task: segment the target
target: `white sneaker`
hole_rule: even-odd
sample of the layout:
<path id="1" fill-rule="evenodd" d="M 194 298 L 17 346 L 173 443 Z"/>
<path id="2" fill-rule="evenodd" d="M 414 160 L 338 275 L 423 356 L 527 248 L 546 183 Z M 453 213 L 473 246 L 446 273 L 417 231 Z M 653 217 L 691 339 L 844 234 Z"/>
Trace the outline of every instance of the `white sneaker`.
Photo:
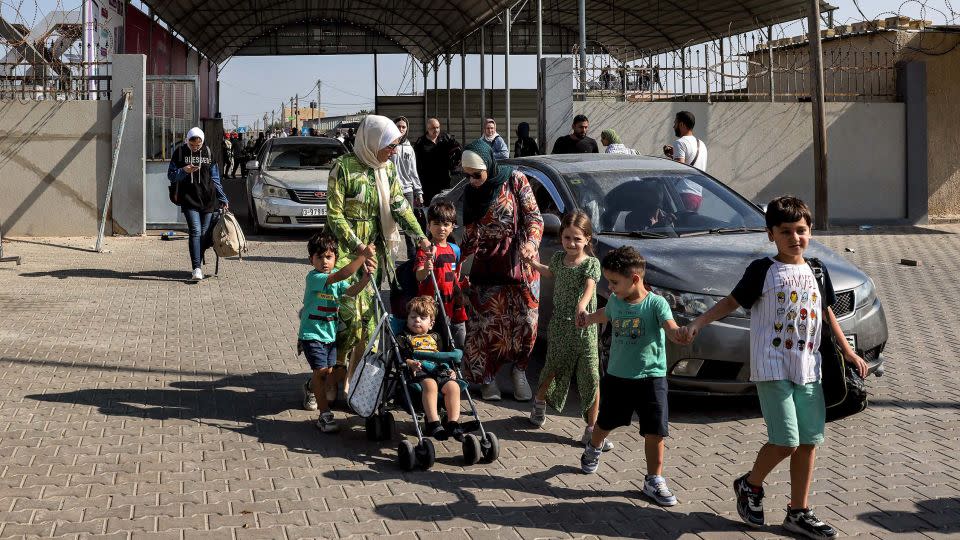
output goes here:
<path id="1" fill-rule="evenodd" d="M 203 279 L 204 278 L 202 270 L 199 268 L 194 268 L 191 277 L 191 279 L 195 281 L 199 281 Z"/>
<path id="2" fill-rule="evenodd" d="M 527 380 L 525 371 L 514 368 L 512 371 L 512 379 L 514 387 L 514 398 L 518 401 L 529 401 L 532 397 L 532 390 Z"/>
<path id="3" fill-rule="evenodd" d="M 581 439 L 581 443 L 585 445 L 591 443 L 592 436 L 592 432 L 589 428 L 585 428 L 585 430 Z M 602 452 L 609 452 L 614 448 L 614 444 L 608 439 L 604 439 L 603 443 L 600 448 Z"/>
<path id="4" fill-rule="evenodd" d="M 318 410 L 318 404 L 315 395 L 310 387 L 311 381 L 309 380 L 304 383 L 303 388 L 303 409 L 310 411 L 314 411 Z"/>
<path id="5" fill-rule="evenodd" d="M 489 383 L 485 383 L 481 385 L 481 396 L 483 400 L 490 401 L 497 401 L 501 400 L 501 394 L 497 384 L 495 380 Z"/>

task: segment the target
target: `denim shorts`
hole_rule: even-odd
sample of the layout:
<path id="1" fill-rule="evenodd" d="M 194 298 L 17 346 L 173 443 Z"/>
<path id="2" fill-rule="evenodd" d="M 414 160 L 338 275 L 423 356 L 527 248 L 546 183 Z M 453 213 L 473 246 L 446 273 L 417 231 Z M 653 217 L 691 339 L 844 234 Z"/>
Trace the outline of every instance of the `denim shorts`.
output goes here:
<path id="1" fill-rule="evenodd" d="M 330 368 L 336 366 L 337 354 L 336 342 L 325 343 L 315 340 L 299 340 L 303 351 L 308 363 L 312 370 Z"/>
<path id="2" fill-rule="evenodd" d="M 800 445 L 819 445 L 824 441 L 825 421 L 825 406 L 822 387 L 820 381 L 801 385 L 788 380 L 756 382 L 756 386 L 763 416 L 767 427 L 769 444 L 787 447 L 796 447 Z"/>

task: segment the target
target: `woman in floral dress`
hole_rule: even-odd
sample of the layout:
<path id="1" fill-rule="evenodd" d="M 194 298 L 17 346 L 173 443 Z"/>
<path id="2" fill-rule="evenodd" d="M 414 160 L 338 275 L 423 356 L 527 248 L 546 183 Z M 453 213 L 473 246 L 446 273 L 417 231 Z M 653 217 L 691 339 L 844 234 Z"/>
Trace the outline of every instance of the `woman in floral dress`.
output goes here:
<path id="1" fill-rule="evenodd" d="M 497 164 L 489 145 L 478 139 L 464 148 L 462 167 L 470 181 L 465 191 L 464 212 L 465 231 L 461 247 L 464 259 L 473 256 L 470 272 L 470 299 L 475 311 L 469 320 L 465 354 L 467 368 L 465 376 L 470 382 L 480 383 L 482 398 L 496 401 L 501 398 L 495 375 L 504 365 L 511 364 L 515 396 L 518 401 L 530 400 L 532 394 L 525 371 L 536 340 L 537 332 L 540 281 L 538 272 L 522 262 L 525 258 L 536 257 L 543 231 L 543 221 L 527 177 L 511 167 Z"/>

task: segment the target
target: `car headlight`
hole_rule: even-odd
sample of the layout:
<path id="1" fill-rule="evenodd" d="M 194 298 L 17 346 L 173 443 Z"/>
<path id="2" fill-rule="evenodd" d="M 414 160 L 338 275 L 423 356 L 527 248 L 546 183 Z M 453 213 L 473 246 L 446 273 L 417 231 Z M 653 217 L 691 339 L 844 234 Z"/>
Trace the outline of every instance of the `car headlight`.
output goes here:
<path id="1" fill-rule="evenodd" d="M 871 305 L 876 299 L 876 290 L 874 281 L 869 277 L 866 282 L 857 287 L 854 291 L 855 305 L 856 309 Z"/>
<path id="2" fill-rule="evenodd" d="M 262 193 L 264 197 L 271 197 L 276 198 L 291 199 L 288 189 L 268 184 L 264 184 L 262 188 Z"/>
<path id="3" fill-rule="evenodd" d="M 666 299 L 674 315 L 691 319 L 699 316 L 706 312 L 724 298 L 716 296 L 683 292 L 660 288 L 656 287 L 652 287 L 652 291 Z M 741 307 L 737 307 L 729 316 L 744 318 L 750 318 L 749 312 Z"/>

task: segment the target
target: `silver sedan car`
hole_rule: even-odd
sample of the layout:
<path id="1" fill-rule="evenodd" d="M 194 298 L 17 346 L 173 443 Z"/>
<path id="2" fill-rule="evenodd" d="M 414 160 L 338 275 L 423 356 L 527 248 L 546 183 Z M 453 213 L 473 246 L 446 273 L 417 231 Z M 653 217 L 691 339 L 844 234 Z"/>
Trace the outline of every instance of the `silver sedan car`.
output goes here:
<path id="1" fill-rule="evenodd" d="M 717 180 L 696 169 L 663 158 L 599 154 L 541 156 L 508 160 L 528 177 L 544 218 L 545 230 L 540 255 L 544 261 L 561 248 L 559 241 L 560 215 L 580 208 L 592 218 L 598 258 L 620 245 L 634 246 L 647 260 L 646 285 L 668 300 L 678 324 L 684 325 L 730 293 L 752 260 L 776 254 L 775 246 L 768 239 L 762 210 Z M 694 344 L 682 347 L 668 342 L 668 376 L 671 392 L 707 394 L 751 394 L 749 349 L 750 311 L 740 309 L 703 329 Z M 848 341 L 866 361 L 872 374 L 883 374 L 883 350 L 888 338 L 887 322 L 872 279 L 852 264 L 817 241 L 811 241 L 806 256 L 820 258 L 829 270 L 837 296 L 834 310 Z M 551 318 L 575 316 L 552 311 L 552 280 L 541 279 L 540 336 L 545 338 Z M 609 351 L 610 333 L 607 327 L 601 336 L 600 353 L 603 360 Z M 458 202 L 464 182 L 440 196 Z M 699 194 L 702 198 L 696 210 L 684 201 L 687 194 Z M 609 292 L 605 280 L 597 286 L 602 306 Z"/>
<path id="2" fill-rule="evenodd" d="M 338 140 L 324 137 L 286 137 L 269 139 L 265 142 L 257 159 L 248 163 L 247 191 L 250 195 L 249 210 L 254 233 L 262 229 L 301 228 L 322 228 L 326 222 L 328 178 L 333 160 L 348 151 Z"/>

